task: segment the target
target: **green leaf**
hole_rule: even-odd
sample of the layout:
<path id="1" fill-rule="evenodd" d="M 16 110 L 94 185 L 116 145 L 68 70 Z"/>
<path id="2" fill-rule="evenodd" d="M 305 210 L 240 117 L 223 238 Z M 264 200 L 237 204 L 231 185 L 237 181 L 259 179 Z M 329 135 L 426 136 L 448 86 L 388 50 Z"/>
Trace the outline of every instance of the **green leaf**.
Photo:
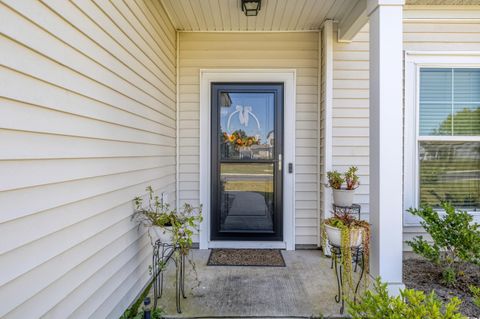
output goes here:
<path id="1" fill-rule="evenodd" d="M 417 291 L 413 289 L 400 290 L 400 296 L 393 297 L 388 294 L 387 285 L 381 282 L 380 278 L 377 278 L 373 286 L 373 290 L 365 292 L 355 304 L 352 300 L 347 300 L 348 312 L 353 319 L 402 319 L 406 318 L 411 319 L 467 319 L 459 312 L 459 308 L 461 301 L 457 298 L 453 298 L 448 303 L 443 303 L 436 295 L 433 291 L 427 295 L 422 291 Z"/>

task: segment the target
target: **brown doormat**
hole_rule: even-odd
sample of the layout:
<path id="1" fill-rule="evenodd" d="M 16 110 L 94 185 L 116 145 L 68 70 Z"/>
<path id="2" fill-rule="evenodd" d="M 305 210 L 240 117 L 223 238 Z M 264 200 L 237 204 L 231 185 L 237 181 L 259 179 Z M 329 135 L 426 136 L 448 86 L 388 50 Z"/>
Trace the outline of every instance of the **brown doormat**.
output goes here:
<path id="1" fill-rule="evenodd" d="M 286 267 L 281 251 L 277 249 L 212 249 L 207 264 L 209 266 L 253 266 L 276 267 Z"/>

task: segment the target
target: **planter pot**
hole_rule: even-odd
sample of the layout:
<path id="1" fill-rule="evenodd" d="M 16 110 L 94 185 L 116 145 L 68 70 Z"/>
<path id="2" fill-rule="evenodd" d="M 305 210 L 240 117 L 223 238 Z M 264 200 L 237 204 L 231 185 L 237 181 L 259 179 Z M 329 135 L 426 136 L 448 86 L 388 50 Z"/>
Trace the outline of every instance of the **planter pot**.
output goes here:
<path id="1" fill-rule="evenodd" d="M 163 243 L 172 243 L 173 239 L 172 238 L 173 233 L 172 232 L 172 226 L 161 227 L 157 226 L 153 226 L 152 228 L 153 232 L 152 236 L 154 240 L 154 241 L 159 240 Z"/>
<path id="2" fill-rule="evenodd" d="M 333 189 L 333 196 L 334 204 L 337 206 L 348 207 L 352 206 L 353 202 L 353 199 L 355 190 L 337 189 Z"/>
<path id="3" fill-rule="evenodd" d="M 335 246 L 340 247 L 342 246 L 341 239 L 341 229 L 328 225 L 325 224 L 325 228 L 328 240 L 329 240 L 331 244 Z M 364 230 L 363 228 L 354 228 L 350 230 L 350 243 L 351 243 L 350 247 L 353 248 L 359 247 L 362 243 L 363 242 Z"/>

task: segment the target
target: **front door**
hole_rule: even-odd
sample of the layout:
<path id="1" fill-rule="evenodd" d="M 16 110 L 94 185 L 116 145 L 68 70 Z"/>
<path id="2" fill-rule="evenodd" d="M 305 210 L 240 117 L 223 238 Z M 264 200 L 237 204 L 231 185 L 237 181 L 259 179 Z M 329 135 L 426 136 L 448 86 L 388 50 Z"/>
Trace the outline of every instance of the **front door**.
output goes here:
<path id="1" fill-rule="evenodd" d="M 228 83 L 213 83 L 211 90 L 212 111 L 211 142 L 212 173 L 211 180 L 211 240 L 264 240 L 283 241 L 282 190 L 283 119 L 283 84 L 275 83 L 271 84 L 249 83 L 236 84 Z"/>

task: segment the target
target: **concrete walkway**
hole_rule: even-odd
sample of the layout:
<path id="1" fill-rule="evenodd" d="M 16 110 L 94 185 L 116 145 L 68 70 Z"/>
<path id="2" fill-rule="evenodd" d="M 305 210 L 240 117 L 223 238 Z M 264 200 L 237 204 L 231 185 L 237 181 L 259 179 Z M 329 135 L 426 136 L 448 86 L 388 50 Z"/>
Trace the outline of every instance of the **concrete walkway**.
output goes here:
<path id="1" fill-rule="evenodd" d="M 159 304 L 166 312 L 166 318 L 307 318 L 340 317 L 338 313 L 340 306 L 333 300 L 337 291 L 336 280 L 333 272 L 330 268 L 330 259 L 323 257 L 320 251 L 316 250 L 282 251 L 287 267 L 240 267 L 206 266 L 210 251 L 206 250 L 192 250 L 191 254 L 196 264 L 200 286 L 196 288 L 190 264 L 187 266 L 186 293 L 188 298 L 182 300 L 182 314 L 176 314 L 174 291 L 174 274 L 173 267 L 169 267 L 166 273 L 163 298 L 159 299 Z M 153 299 L 153 290 L 150 295 Z"/>

